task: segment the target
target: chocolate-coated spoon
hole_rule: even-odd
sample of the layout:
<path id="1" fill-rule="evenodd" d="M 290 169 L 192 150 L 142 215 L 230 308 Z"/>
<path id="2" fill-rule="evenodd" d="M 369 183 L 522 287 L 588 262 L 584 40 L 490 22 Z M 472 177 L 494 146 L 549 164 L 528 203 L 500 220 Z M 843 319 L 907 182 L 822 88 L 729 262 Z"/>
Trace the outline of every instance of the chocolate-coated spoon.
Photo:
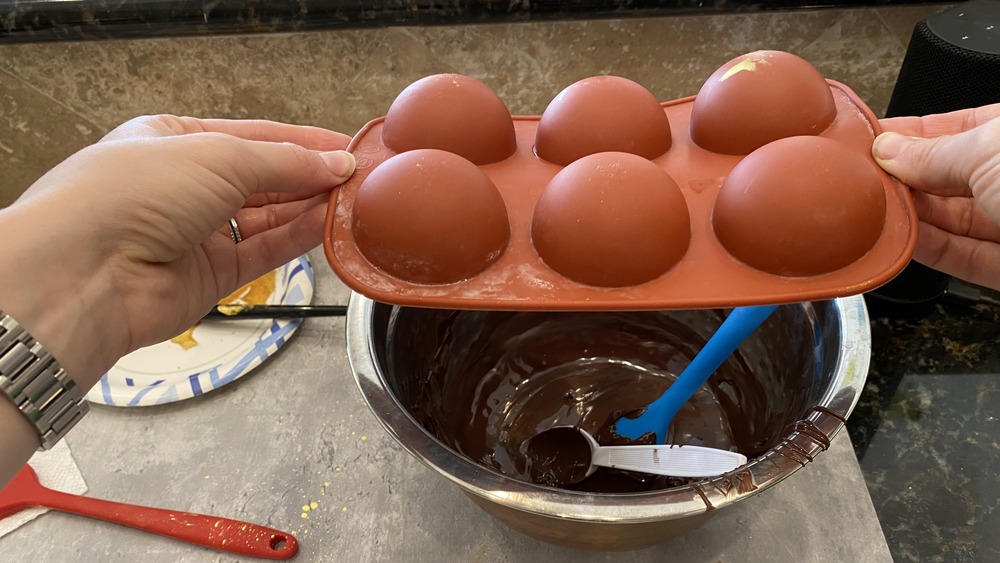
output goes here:
<path id="1" fill-rule="evenodd" d="M 637 418 L 621 418 L 616 422 L 614 431 L 619 435 L 631 439 L 637 439 L 650 432 L 655 432 L 657 445 L 665 443 L 667 430 L 676 414 L 698 389 L 760 324 L 770 316 L 777 306 L 773 305 L 736 307 L 674 383 Z"/>
<path id="2" fill-rule="evenodd" d="M 0 519 L 29 507 L 44 507 L 116 523 L 225 552 L 267 559 L 288 559 L 297 553 L 298 545 L 295 537 L 287 533 L 254 524 L 212 516 L 124 504 L 55 491 L 42 485 L 31 467 L 26 465 L 0 493 Z"/>
<path id="3" fill-rule="evenodd" d="M 526 445 L 526 458 L 529 463 L 529 474 L 533 482 L 559 487 L 581 482 L 600 466 L 660 475 L 679 477 L 712 477 L 734 470 L 747 462 L 747 458 L 739 453 L 713 448 L 689 445 L 642 445 L 602 446 L 586 431 L 570 426 L 557 426 L 544 431 L 531 438 Z"/>

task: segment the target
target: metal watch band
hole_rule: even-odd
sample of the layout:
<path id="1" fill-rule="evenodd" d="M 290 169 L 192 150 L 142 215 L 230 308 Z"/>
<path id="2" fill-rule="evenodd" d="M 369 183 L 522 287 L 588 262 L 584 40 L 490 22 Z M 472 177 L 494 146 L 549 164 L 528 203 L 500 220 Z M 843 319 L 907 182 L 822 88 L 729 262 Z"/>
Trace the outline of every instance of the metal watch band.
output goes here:
<path id="1" fill-rule="evenodd" d="M 17 321 L 0 310 L 0 391 L 7 395 L 36 428 L 41 438 L 41 450 L 50 450 L 89 410 L 89 404 L 83 398 L 82 392 L 47 350 L 22 328 Z"/>

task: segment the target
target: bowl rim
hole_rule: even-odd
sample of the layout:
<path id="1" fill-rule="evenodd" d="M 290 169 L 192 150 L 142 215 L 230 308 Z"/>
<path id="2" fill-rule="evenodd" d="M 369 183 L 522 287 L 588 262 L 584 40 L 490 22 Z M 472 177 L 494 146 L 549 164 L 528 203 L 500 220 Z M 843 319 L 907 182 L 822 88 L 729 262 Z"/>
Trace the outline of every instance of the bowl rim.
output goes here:
<path id="1" fill-rule="evenodd" d="M 860 398 L 870 363 L 871 338 L 867 311 L 863 297 L 857 295 L 830 300 L 840 324 L 840 348 L 832 380 L 823 396 L 803 420 L 804 427 L 796 424 L 779 444 L 732 472 L 684 486 L 638 493 L 595 493 L 565 490 L 525 482 L 486 468 L 456 453 L 417 423 L 390 391 L 375 360 L 376 354 L 371 336 L 374 308 L 379 303 L 352 291 L 347 312 L 347 334 L 348 356 L 354 378 L 364 400 L 383 428 L 408 452 L 426 466 L 457 485 L 464 492 L 515 510 L 582 522 L 627 523 L 655 522 L 693 516 L 727 506 L 776 484 L 813 460 L 841 430 Z M 792 306 L 812 306 L 810 302 L 792 304 Z"/>

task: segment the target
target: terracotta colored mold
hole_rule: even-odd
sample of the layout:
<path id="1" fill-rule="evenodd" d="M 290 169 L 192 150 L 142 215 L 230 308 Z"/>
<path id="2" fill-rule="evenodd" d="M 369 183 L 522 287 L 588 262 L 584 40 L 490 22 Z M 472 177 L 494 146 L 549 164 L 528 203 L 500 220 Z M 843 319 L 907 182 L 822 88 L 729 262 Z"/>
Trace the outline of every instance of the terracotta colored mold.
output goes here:
<path id="1" fill-rule="evenodd" d="M 382 139 L 385 146 L 397 152 L 428 148 L 444 150 L 455 153 L 478 165 L 497 162 L 511 156 L 515 149 L 515 135 L 510 113 L 506 106 L 493 90 L 478 80 L 455 74 L 440 74 L 423 78 L 412 84 L 399 94 L 388 110 L 382 132 Z"/>
<path id="2" fill-rule="evenodd" d="M 886 198 L 881 179 L 873 163 L 863 155 L 837 140 L 812 136 L 797 136 L 772 142 L 750 154 L 734 168 L 724 182 L 715 204 L 713 226 L 720 241 L 733 256 L 758 269 L 783 276 L 816 276 L 843 268 L 864 256 L 876 243 L 882 231 L 886 213 Z"/>
<path id="3" fill-rule="evenodd" d="M 581 158 L 560 171 L 544 189 L 535 209 L 532 225 L 532 240 L 543 262 L 570 279 L 593 286 L 619 287 L 645 283 L 660 276 L 679 261 L 687 249 L 690 239 L 690 222 L 684 197 L 676 183 L 668 174 L 648 159 L 627 153 L 605 152 Z"/>
<path id="4" fill-rule="evenodd" d="M 324 247 L 331 266 L 347 286 L 373 299 L 392 304 L 453 309 L 559 310 L 633 310 L 724 307 L 817 300 L 862 293 L 889 281 L 909 262 L 916 240 L 917 220 L 908 189 L 876 166 L 870 155 L 871 142 L 880 130 L 877 118 L 849 88 L 834 81 L 816 80 L 808 63 L 788 54 L 766 52 L 740 57 L 716 72 L 726 89 L 709 105 L 694 96 L 657 105 L 670 129 L 670 144 L 663 154 L 606 156 L 581 132 L 597 124 L 568 122 L 550 138 L 579 139 L 575 160 L 563 166 L 546 157 L 541 129 L 548 115 L 507 117 L 515 138 L 512 146 L 503 126 L 457 111 L 462 119 L 442 118 L 441 128 L 472 138 L 498 136 L 514 152 L 490 164 L 473 165 L 460 143 L 452 151 L 456 156 L 421 170 L 404 157 L 414 148 L 387 143 L 392 115 L 372 120 L 349 144 L 358 162 L 354 177 L 334 191 L 327 218 Z M 583 166 L 597 156 L 616 159 L 632 174 L 653 174 L 647 161 L 662 172 L 664 194 L 647 187 L 589 184 Z M 728 125 L 724 137 L 736 138 L 747 156 L 691 138 L 712 110 Z M 804 132 L 792 127 L 775 132 L 770 122 L 736 119 L 749 108 L 769 112 L 776 106 L 782 111 L 774 116 L 807 114 L 814 117 Z M 436 81 L 421 81 L 408 88 L 407 98 L 424 99 L 441 86 Z M 436 137 L 435 124 L 428 122 L 413 143 Z M 774 180 L 763 187 L 752 182 L 748 169 Z M 803 82 L 810 84 L 806 101 L 786 102 L 801 94 Z M 600 105 L 626 111 L 617 97 Z M 411 185 L 427 173 L 426 190 Z M 766 59 L 747 71 L 740 63 Z M 767 75 L 765 96 L 756 80 Z M 788 138 L 806 135 L 819 144 Z M 369 190 L 383 193 L 369 201 Z M 824 112 L 832 99 L 832 118 Z M 713 106 L 724 99 L 734 106 Z"/>
<path id="5" fill-rule="evenodd" d="M 367 176 L 355 195 L 352 229 L 358 249 L 371 264 L 394 277 L 413 283 L 441 284 L 457 282 L 478 274 L 497 259 L 507 246 L 509 237 L 508 217 L 503 201 L 493 182 L 476 165 L 453 153 L 432 149 L 417 149 L 394 157 Z"/>
<path id="6" fill-rule="evenodd" d="M 566 88 L 551 101 L 538 122 L 535 145 L 538 156 L 552 163 L 567 165 L 583 156 L 608 151 L 627 152 L 651 159 L 663 155 L 671 146 L 670 124 L 657 99 L 646 88 L 631 80 L 615 76 L 598 76 L 581 80 Z"/>
<path id="7" fill-rule="evenodd" d="M 772 141 L 791 136 L 820 134 L 837 118 L 837 108 L 829 86 L 819 71 L 806 61 L 792 54 L 778 51 L 757 51 L 736 58 L 719 68 L 702 86 L 691 110 L 691 138 L 698 146 L 717 153 L 745 155 Z"/>

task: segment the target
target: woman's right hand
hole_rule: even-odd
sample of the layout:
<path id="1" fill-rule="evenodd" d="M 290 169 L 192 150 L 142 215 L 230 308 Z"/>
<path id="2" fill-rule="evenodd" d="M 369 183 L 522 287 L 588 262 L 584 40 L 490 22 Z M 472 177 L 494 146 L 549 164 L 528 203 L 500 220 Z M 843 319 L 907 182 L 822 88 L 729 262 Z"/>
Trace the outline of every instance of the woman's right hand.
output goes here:
<path id="1" fill-rule="evenodd" d="M 930 267 L 976 284 L 1000 290 L 1000 118 L 1000 103 L 983 107 L 920 117 L 899 117 L 880 120 L 885 133 L 876 138 L 872 152 L 879 165 L 910 187 L 920 221 L 919 236 L 914 259 Z"/>

